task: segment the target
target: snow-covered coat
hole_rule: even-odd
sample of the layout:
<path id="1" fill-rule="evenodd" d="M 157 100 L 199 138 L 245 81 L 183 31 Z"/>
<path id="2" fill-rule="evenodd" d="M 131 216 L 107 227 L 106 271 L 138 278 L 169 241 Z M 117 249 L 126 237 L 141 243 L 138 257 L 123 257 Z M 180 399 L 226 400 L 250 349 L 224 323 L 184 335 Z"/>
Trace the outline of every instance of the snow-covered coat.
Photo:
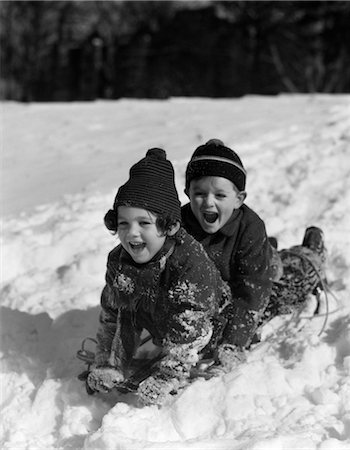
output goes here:
<path id="1" fill-rule="evenodd" d="M 189 203 L 182 207 L 182 219 L 184 228 L 197 240 L 201 243 L 219 270 L 223 279 L 228 282 L 232 292 L 232 302 L 225 312 L 229 320 L 224 333 L 225 341 L 243 348 L 249 345 L 258 325 L 259 320 L 269 301 L 274 273 L 272 265 L 272 249 L 267 237 L 264 223 L 260 217 L 245 204 L 235 211 L 229 221 L 217 232 L 213 234 L 209 234 L 204 231 L 195 217 Z"/>
<path id="2" fill-rule="evenodd" d="M 160 370 L 172 377 L 187 377 L 190 367 L 198 361 L 198 353 L 205 348 L 213 336 L 214 324 L 220 305 L 230 297 L 230 290 L 221 279 L 220 274 L 200 244 L 181 227 L 174 238 L 167 238 L 162 250 L 147 264 L 136 264 L 120 244 L 110 252 L 107 263 L 106 282 L 101 298 L 100 326 L 97 335 L 98 344 L 95 363 L 99 366 L 111 366 L 125 372 L 139 343 L 140 335 L 143 329 L 148 330 L 156 344 L 162 346 L 166 355 L 160 363 Z"/>

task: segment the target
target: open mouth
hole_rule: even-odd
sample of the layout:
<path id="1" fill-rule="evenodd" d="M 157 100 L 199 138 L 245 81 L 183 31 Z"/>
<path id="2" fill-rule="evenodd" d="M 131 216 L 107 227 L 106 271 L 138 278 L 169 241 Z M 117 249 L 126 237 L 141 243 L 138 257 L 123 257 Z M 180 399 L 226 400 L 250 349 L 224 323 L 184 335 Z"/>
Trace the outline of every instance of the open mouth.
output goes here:
<path id="1" fill-rule="evenodd" d="M 209 223 L 214 223 L 218 218 L 218 213 L 212 212 L 207 212 L 203 213 L 204 220 Z"/>
<path id="2" fill-rule="evenodd" d="M 139 251 L 143 250 L 146 246 L 146 244 L 142 242 L 129 242 L 129 244 L 132 250 L 135 251 Z"/>

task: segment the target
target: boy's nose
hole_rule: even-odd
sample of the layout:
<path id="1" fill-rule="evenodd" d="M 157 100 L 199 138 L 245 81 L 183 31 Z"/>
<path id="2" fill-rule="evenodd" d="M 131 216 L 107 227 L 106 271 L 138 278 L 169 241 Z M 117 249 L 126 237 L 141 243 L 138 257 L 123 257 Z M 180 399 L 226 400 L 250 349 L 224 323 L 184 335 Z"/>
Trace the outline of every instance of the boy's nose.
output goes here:
<path id="1" fill-rule="evenodd" d="M 213 196 L 206 196 L 204 199 L 204 204 L 206 207 L 213 206 L 214 204 L 214 200 Z"/>

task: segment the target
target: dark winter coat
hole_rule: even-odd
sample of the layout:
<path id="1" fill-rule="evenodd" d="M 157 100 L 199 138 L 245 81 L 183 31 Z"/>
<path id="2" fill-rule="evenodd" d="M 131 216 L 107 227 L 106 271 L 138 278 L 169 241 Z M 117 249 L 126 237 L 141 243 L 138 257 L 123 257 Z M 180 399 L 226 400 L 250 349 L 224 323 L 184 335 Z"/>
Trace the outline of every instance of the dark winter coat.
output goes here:
<path id="1" fill-rule="evenodd" d="M 162 346 L 167 355 L 161 362 L 161 369 L 180 377 L 187 374 L 191 365 L 197 362 L 199 352 L 207 345 L 213 334 L 214 323 L 221 303 L 230 298 L 230 289 L 221 279 L 220 274 L 200 244 L 182 228 L 173 238 L 167 238 L 162 250 L 148 263 L 140 265 L 134 262 L 128 253 L 119 245 L 110 252 L 107 263 L 106 284 L 102 292 L 101 301 L 100 327 L 97 336 L 98 342 L 96 364 L 100 366 L 109 365 L 125 371 L 138 345 L 142 329 L 148 330 L 156 344 Z"/>
<path id="2" fill-rule="evenodd" d="M 271 293 L 273 272 L 272 267 L 272 249 L 267 237 L 264 223 L 260 217 L 246 205 L 242 205 L 239 209 L 235 210 L 229 221 L 217 232 L 213 234 L 209 234 L 204 231 L 195 217 L 189 204 L 182 207 L 182 219 L 184 228 L 197 240 L 201 243 L 219 270 L 223 279 L 228 282 L 232 292 L 232 304 L 226 309 L 225 313 L 229 318 L 229 322 L 225 330 L 225 341 L 243 348 L 249 345 L 258 325 L 259 319 L 266 307 Z"/>

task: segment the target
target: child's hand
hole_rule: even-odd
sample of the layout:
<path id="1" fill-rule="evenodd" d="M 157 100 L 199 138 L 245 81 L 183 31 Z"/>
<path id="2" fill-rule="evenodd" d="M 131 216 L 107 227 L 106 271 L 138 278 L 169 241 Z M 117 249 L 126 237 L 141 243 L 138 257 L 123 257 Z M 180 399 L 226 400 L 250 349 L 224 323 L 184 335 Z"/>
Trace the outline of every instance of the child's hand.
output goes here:
<path id="1" fill-rule="evenodd" d="M 86 381 L 88 385 L 93 391 L 97 392 L 108 393 L 112 389 L 119 383 L 125 379 L 121 372 L 117 369 L 110 367 L 95 367 L 89 373 Z"/>
<path id="2" fill-rule="evenodd" d="M 155 404 L 158 405 L 162 405 L 168 396 L 172 391 L 176 392 L 176 391 L 179 386 L 179 381 L 173 378 L 171 379 L 164 379 L 160 377 L 154 376 L 150 376 L 145 380 L 141 383 L 138 389 L 138 394 L 142 404 L 146 406 Z"/>

